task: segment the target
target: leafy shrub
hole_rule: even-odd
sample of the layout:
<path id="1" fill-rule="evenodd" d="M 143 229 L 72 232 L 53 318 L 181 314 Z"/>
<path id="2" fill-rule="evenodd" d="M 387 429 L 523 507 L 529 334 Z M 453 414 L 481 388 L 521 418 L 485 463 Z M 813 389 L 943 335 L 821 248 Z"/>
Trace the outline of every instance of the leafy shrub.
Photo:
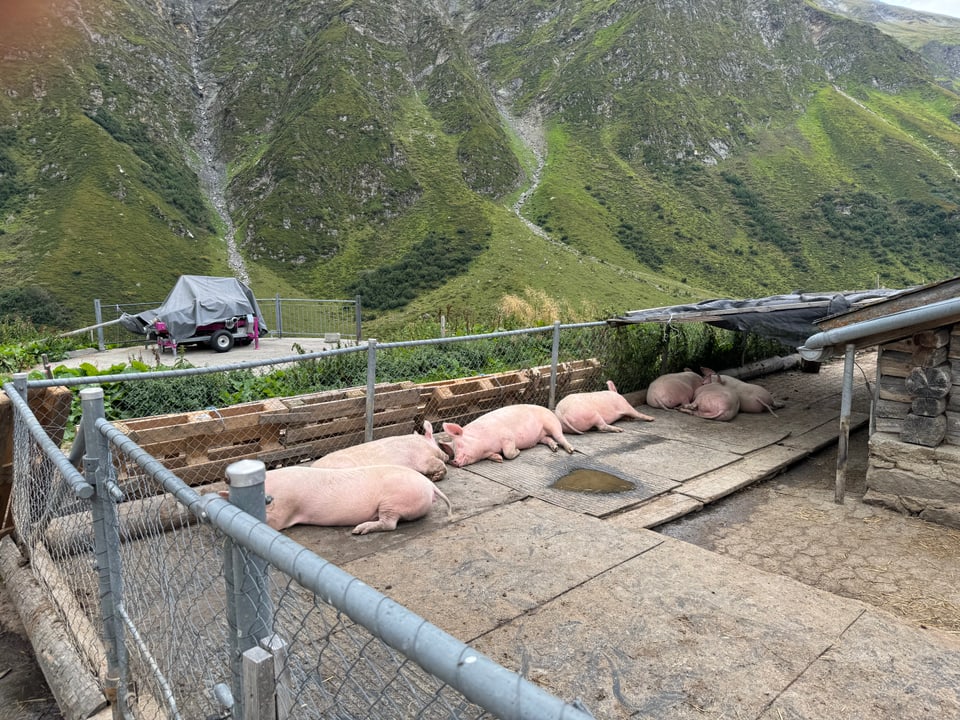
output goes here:
<path id="1" fill-rule="evenodd" d="M 347 293 L 361 295 L 364 308 L 387 310 L 402 307 L 414 299 L 419 292 L 439 287 L 452 277 L 465 273 L 474 259 L 487 249 L 487 243 L 472 240 L 469 232 L 464 230 L 457 233 L 455 239 L 430 232 L 425 239 L 413 247 L 397 263 L 383 266 L 361 277 L 347 288 Z"/>
<path id="2" fill-rule="evenodd" d="M 16 287 L 0 289 L 0 322 L 9 322 L 24 321 L 34 326 L 63 327 L 69 319 L 69 315 L 63 306 L 45 289 L 34 286 Z M 11 342 L 17 338 L 6 338 L 0 330 L 0 342 Z"/>

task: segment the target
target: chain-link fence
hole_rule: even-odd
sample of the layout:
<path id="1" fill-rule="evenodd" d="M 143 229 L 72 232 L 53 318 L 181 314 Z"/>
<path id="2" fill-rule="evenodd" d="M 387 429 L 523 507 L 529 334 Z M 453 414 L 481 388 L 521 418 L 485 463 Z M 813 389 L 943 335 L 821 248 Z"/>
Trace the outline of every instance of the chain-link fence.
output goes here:
<path id="1" fill-rule="evenodd" d="M 278 294 L 271 298 L 256 299 L 271 337 L 323 337 L 333 343 L 342 342 L 358 342 L 362 335 L 361 312 L 361 300 L 359 296 L 351 300 L 291 298 L 283 298 Z M 93 305 L 92 324 L 82 332 L 89 332 L 91 340 L 102 350 L 109 346 L 131 346 L 144 343 L 144 338 L 124 328 L 118 321 L 123 314 L 134 315 L 157 308 L 162 303 L 124 303 L 106 302 L 96 299 Z"/>
<path id="2" fill-rule="evenodd" d="M 258 494 L 222 499 L 213 489 L 233 472 L 256 478 L 264 469 L 315 459 L 338 449 L 448 421 L 464 423 L 498 406 L 528 403 L 551 407 L 567 393 L 602 389 L 613 378 L 624 393 L 644 387 L 654 376 L 694 357 L 722 367 L 769 353 L 768 348 L 724 331 L 674 331 L 589 323 L 420 341 L 377 343 L 209 368 L 179 366 L 150 372 L 29 380 L 22 374 L 3 386 L 13 408 L 12 517 L 19 546 L 71 634 L 71 642 L 99 691 L 116 700 L 127 718 L 282 717 L 434 717 L 587 718 L 589 714 L 538 689 L 260 522 L 264 506 L 262 479 Z M 250 714 L 265 696 L 273 714 Z M 238 485 L 256 490 L 257 481 Z"/>

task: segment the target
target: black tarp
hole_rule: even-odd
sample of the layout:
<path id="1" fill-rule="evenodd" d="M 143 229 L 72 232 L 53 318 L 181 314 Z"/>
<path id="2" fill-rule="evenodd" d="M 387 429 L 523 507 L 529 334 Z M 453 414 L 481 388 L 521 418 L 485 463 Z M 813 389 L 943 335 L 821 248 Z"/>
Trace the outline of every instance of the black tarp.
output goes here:
<path id="1" fill-rule="evenodd" d="M 247 286 L 234 278 L 190 275 L 182 275 L 161 305 L 154 310 L 142 312 L 136 315 L 123 314 L 120 319 L 121 325 L 132 332 L 146 335 L 159 317 L 165 324 L 170 337 L 180 342 L 197 335 L 197 328 L 224 322 L 230 319 L 250 315 L 258 317 L 260 335 L 266 332 L 266 326 L 254 295 Z"/>
<path id="2" fill-rule="evenodd" d="M 795 293 L 752 299 L 712 299 L 693 304 L 671 306 L 633 311 L 608 320 L 611 325 L 642 323 L 702 322 L 725 329 L 752 333 L 776 340 L 787 346 L 795 348 L 803 345 L 807 338 L 819 331 L 816 321 L 828 316 L 844 312 L 856 307 L 886 298 L 903 290 L 878 289 L 870 291 L 824 293 Z"/>

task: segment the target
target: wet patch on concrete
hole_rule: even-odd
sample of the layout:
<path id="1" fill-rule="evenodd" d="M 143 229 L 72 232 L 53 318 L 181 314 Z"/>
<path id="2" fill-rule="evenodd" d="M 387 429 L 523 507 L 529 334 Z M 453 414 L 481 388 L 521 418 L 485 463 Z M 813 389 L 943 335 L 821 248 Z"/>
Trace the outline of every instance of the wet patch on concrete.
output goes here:
<path id="1" fill-rule="evenodd" d="M 555 489 L 573 492 L 602 493 L 612 493 L 625 492 L 635 489 L 635 484 L 613 474 L 600 470 L 584 468 L 576 468 L 569 473 L 557 479 L 550 487 Z"/>
<path id="2" fill-rule="evenodd" d="M 628 472 L 611 464 L 596 461 L 579 453 L 570 456 L 562 452 L 555 454 L 543 446 L 523 451 L 523 459 L 535 462 L 512 463 L 508 461 L 503 463 L 484 462 L 469 466 L 471 472 L 552 504 L 576 512 L 601 517 L 620 511 L 668 491 L 680 484 L 675 481 L 645 472 L 635 466 Z M 598 471 L 632 483 L 632 489 L 611 493 L 594 493 L 572 492 L 554 487 L 556 481 L 576 470 L 582 469 Z"/>

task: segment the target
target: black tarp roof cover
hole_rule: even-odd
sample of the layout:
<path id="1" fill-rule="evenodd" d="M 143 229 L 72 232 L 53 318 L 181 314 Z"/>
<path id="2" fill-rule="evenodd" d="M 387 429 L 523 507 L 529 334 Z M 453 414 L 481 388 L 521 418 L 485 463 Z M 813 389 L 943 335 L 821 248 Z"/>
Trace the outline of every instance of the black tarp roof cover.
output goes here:
<path id="1" fill-rule="evenodd" d="M 250 288 L 234 278 L 190 275 L 182 275 L 159 308 L 134 315 L 123 314 L 120 319 L 122 327 L 136 333 L 145 335 L 158 317 L 165 323 L 170 336 L 179 342 L 198 334 L 196 328 L 226 321 L 231 318 L 252 315 L 257 316 L 261 335 L 267 329 L 256 300 Z"/>
<path id="2" fill-rule="evenodd" d="M 855 307 L 886 298 L 903 290 L 878 289 L 865 291 L 822 293 L 795 293 L 752 299 L 714 299 L 691 304 L 631 311 L 607 321 L 613 325 L 653 322 L 669 324 L 675 322 L 703 322 L 723 329 L 754 333 L 775 340 L 794 348 L 803 345 L 807 338 L 819 331 L 816 321 L 828 316 L 845 312 Z"/>

